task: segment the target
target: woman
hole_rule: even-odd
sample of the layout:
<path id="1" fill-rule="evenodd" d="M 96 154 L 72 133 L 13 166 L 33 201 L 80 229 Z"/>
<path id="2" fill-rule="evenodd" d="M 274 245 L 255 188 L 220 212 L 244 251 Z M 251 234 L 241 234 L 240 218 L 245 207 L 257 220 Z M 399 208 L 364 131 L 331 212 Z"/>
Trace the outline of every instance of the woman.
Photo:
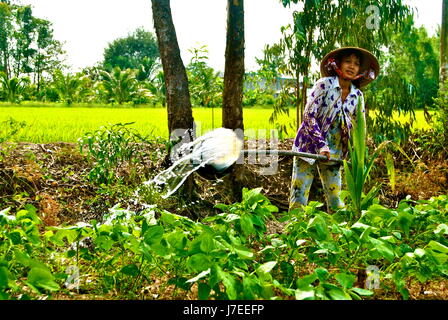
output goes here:
<path id="1" fill-rule="evenodd" d="M 326 55 L 321 63 L 321 73 L 323 77 L 316 82 L 313 87 L 304 111 L 304 119 L 297 133 L 293 147 L 294 151 L 325 155 L 328 161 L 317 162 L 313 159 L 294 157 L 290 202 L 290 210 L 307 204 L 310 190 L 316 171 L 318 171 L 324 188 L 329 212 L 342 208 L 344 205 L 340 198 L 341 184 L 341 165 L 330 162 L 330 158 L 346 158 L 348 151 L 348 143 L 352 126 L 355 120 L 356 112 L 356 106 L 361 102 L 363 115 L 365 115 L 363 92 L 359 89 L 375 79 L 379 72 L 379 66 L 377 58 L 366 50 L 354 47 L 345 47 L 333 51 Z"/>

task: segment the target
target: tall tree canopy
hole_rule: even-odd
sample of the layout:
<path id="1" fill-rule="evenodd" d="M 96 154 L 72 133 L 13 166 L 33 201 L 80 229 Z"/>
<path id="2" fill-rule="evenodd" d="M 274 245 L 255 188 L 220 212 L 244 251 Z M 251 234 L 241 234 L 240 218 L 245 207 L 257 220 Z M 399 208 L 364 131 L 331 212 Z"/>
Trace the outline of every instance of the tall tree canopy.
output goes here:
<path id="1" fill-rule="evenodd" d="M 439 77 L 439 40 L 438 36 L 429 37 L 424 27 L 414 28 L 412 19 L 408 19 L 406 30 L 392 34 L 388 50 L 380 56 L 380 63 L 382 67 L 382 71 L 378 79 L 366 88 L 366 103 L 369 109 L 375 109 L 379 112 L 373 120 L 368 117 L 370 131 L 377 143 L 384 140 L 406 141 L 411 131 L 411 122 L 404 125 L 400 122 L 392 120 L 394 112 L 407 113 L 413 116 L 415 109 L 431 107 L 434 103 L 433 98 L 437 96 Z"/>
<path id="2" fill-rule="evenodd" d="M 117 39 L 110 43 L 104 52 L 104 58 L 103 65 L 106 70 L 111 71 L 113 68 L 118 67 L 122 70 L 128 69 L 137 69 L 141 71 L 138 76 L 138 80 L 146 79 L 153 73 L 157 66 L 157 62 L 159 55 L 156 37 L 150 32 L 146 31 L 142 28 L 138 28 L 137 30 L 131 33 L 126 37 Z"/>
<path id="3" fill-rule="evenodd" d="M 64 53 L 62 49 L 62 43 L 54 39 L 52 25 L 49 21 L 34 17 L 31 6 L 25 6 L 10 4 L 9 1 L 0 1 L 0 68 L 6 75 L 9 78 L 25 76 L 33 76 L 33 80 L 39 83 L 44 73 L 50 74 L 55 70 L 62 67 L 61 57 Z"/>
<path id="4" fill-rule="evenodd" d="M 289 55 L 288 64 L 289 74 L 297 79 L 297 126 L 300 125 L 306 98 L 306 90 L 310 83 L 310 71 L 312 60 L 320 61 L 326 53 L 338 46 L 357 46 L 365 48 L 378 55 L 382 46 L 387 44 L 390 39 L 391 34 L 387 32 L 391 26 L 397 30 L 401 28 L 406 17 L 411 13 L 409 7 L 403 4 L 403 0 L 383 0 L 375 1 L 373 6 L 369 6 L 370 1 L 360 0 L 335 1 L 331 0 L 279 0 L 285 7 L 293 3 L 303 3 L 303 10 L 293 12 L 294 24 L 282 27 L 283 37 L 280 44 Z M 299 79 L 302 80 L 301 99 L 299 99 Z"/>

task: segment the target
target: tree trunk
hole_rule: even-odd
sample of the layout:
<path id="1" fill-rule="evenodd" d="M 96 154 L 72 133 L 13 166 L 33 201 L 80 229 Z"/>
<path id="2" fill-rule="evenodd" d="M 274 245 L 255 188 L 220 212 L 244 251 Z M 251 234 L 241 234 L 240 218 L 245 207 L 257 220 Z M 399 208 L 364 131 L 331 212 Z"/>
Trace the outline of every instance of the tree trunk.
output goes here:
<path id="1" fill-rule="evenodd" d="M 222 126 L 236 131 L 237 136 L 244 141 L 244 131 L 242 102 L 243 96 L 244 74 L 244 47 L 245 43 L 244 38 L 244 0 L 227 0 L 227 29 L 225 59 L 224 84 L 222 116 Z M 238 160 L 228 178 L 228 187 L 233 201 L 241 201 L 242 195 L 242 180 L 244 175 L 243 171 L 244 167 Z"/>
<path id="2" fill-rule="evenodd" d="M 187 74 L 183 63 L 181 57 L 174 25 L 172 19 L 170 4 L 170 0 L 151 0 L 154 24 L 156 32 L 160 56 L 163 68 L 166 91 L 166 97 L 168 116 L 168 127 L 170 136 L 170 140 L 175 141 L 180 138 L 183 144 L 192 141 L 195 137 L 194 126 Z M 191 174 L 179 190 L 180 200 L 186 203 L 192 202 L 196 198 L 194 178 Z"/>
<path id="3" fill-rule="evenodd" d="M 152 6 L 154 25 L 157 37 L 159 50 L 165 78 L 166 92 L 168 115 L 168 126 L 170 135 L 176 130 L 180 129 L 187 130 L 190 135 L 190 138 L 194 138 L 193 129 L 193 120 L 187 74 L 181 57 L 174 25 L 172 19 L 170 4 L 170 0 L 152 0 Z"/>
<path id="4" fill-rule="evenodd" d="M 441 84 L 448 79 L 448 0 L 443 0 L 442 8 L 442 12 L 441 35 L 440 58 L 440 78 Z"/>
<path id="5" fill-rule="evenodd" d="M 222 115 L 223 127 L 231 129 L 239 129 L 244 130 L 243 121 L 243 112 L 242 105 L 243 91 L 244 69 L 244 0 L 228 0 L 227 14 L 227 32 L 225 58 L 224 85 Z"/>

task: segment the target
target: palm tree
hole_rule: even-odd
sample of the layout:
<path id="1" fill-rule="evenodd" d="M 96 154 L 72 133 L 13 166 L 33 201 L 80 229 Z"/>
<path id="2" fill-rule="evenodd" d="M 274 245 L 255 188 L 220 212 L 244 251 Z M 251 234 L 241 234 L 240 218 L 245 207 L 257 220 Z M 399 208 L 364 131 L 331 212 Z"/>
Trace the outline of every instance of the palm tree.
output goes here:
<path id="1" fill-rule="evenodd" d="M 158 103 L 162 105 L 162 107 L 166 107 L 166 91 L 165 80 L 163 71 L 159 71 L 153 78 L 143 83 L 145 88 L 149 91 L 153 99 L 153 104 L 158 104 Z"/>
<path id="2" fill-rule="evenodd" d="M 83 86 L 85 79 L 84 79 L 78 75 L 73 75 L 68 72 L 66 76 L 59 69 L 54 72 L 53 77 L 53 87 L 57 92 L 61 100 L 65 102 L 67 105 L 71 105 L 74 102 L 78 101 L 79 99 L 87 94 L 89 90 L 84 86 Z"/>
<path id="3" fill-rule="evenodd" d="M 16 78 L 15 77 L 8 80 L 8 76 L 4 72 L 0 72 L 0 83 L 5 94 L 6 98 L 7 101 L 13 103 L 18 103 L 20 102 L 21 94 L 23 90 L 22 81 L 23 83 L 22 79 Z"/>
<path id="4" fill-rule="evenodd" d="M 135 74 L 132 70 L 128 69 L 122 71 L 119 67 L 115 67 L 111 72 L 103 71 L 100 73 L 103 78 L 103 84 L 105 89 L 108 93 L 111 100 L 115 101 L 120 105 L 126 102 L 130 101 L 137 91 L 137 83 L 135 78 Z"/>

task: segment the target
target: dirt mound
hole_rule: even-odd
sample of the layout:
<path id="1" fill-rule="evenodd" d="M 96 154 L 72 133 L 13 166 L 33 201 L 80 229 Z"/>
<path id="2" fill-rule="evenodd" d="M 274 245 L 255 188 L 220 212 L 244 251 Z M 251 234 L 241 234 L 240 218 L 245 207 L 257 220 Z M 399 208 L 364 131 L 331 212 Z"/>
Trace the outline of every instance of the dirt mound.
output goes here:
<path id="1" fill-rule="evenodd" d="M 146 180 L 154 176 L 167 166 L 166 158 L 159 155 L 166 153 L 164 145 L 149 145 L 145 157 L 135 164 L 123 163 L 115 170 L 115 174 L 122 179 L 119 185 L 99 186 L 89 181 L 87 176 L 93 164 L 85 155 L 81 154 L 77 144 L 65 143 L 35 144 L 27 143 L 3 145 L 0 151 L 0 209 L 11 207 L 15 209 L 23 208 L 28 202 L 37 207 L 45 224 L 56 225 L 65 222 L 70 223 L 95 219 L 99 220 L 115 204 L 120 203 L 122 207 L 137 211 L 143 208 L 133 196 L 137 188 Z M 448 189 L 448 161 L 426 159 L 416 154 L 411 160 L 413 164 L 399 154 L 395 155 L 396 171 L 396 183 L 393 192 L 389 184 L 384 159 L 380 156 L 376 162 L 376 168 L 372 172 L 371 186 L 378 182 L 384 182 L 380 197 L 382 205 L 393 207 L 408 194 L 414 199 L 426 199 L 432 196 L 446 193 Z M 280 211 L 287 211 L 293 158 L 280 155 L 276 161 L 268 156 L 263 159 L 246 158 L 243 167 L 243 186 L 250 189 L 261 187 L 263 192 Z M 201 217 L 218 212 L 213 206 L 218 203 L 230 204 L 235 200 L 228 195 L 229 175 L 217 179 L 209 180 L 195 174 L 197 200 L 193 203 L 186 203 L 182 198 L 174 196 L 165 200 L 157 199 L 157 203 L 167 210 L 180 214 Z M 309 200 L 325 201 L 320 179 L 316 178 L 313 184 Z M 279 143 L 278 149 L 291 150 L 293 139 L 288 139 Z M 129 171 L 135 171 L 132 176 Z"/>

